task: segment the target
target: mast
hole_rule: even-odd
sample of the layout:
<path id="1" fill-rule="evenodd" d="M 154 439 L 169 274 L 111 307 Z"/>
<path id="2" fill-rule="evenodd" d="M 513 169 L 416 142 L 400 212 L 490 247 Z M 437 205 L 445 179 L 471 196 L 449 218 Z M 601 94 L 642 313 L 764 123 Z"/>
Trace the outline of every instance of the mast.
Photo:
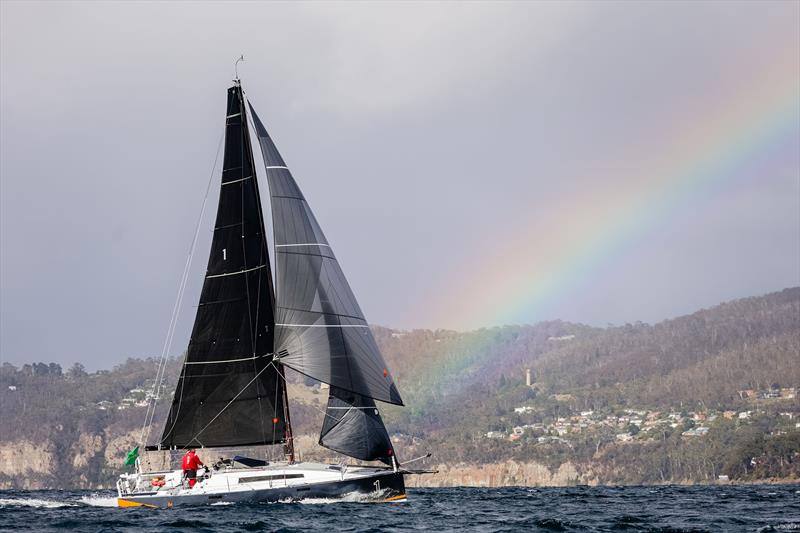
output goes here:
<path id="1" fill-rule="evenodd" d="M 295 463 L 295 452 L 293 438 L 293 434 L 291 425 L 290 412 L 288 397 L 288 386 L 283 386 L 283 395 L 284 415 L 286 431 L 285 433 L 286 441 L 284 445 L 284 454 L 290 463 Z M 286 385 L 285 373 L 285 369 L 283 365 L 278 362 L 276 365 L 278 368 L 279 375 Z"/>
<path id="2" fill-rule="evenodd" d="M 284 366 L 277 360 L 273 360 L 272 364 L 276 367 L 280 381 L 284 384 L 282 388 L 281 386 L 285 432 L 284 454 L 290 463 L 295 463 L 295 457 L 288 396 L 287 385 Z M 241 108 L 246 118 L 250 116 L 249 115 L 244 97 L 244 92 L 241 88 L 241 82 L 238 76 L 234 81 L 236 86 L 240 88 L 239 93 Z M 257 187 L 256 192 L 259 208 L 259 214 L 262 226 L 265 230 L 264 235 L 265 242 L 268 242 L 266 228 L 266 223 L 263 216 L 263 205 L 261 202 L 260 194 Z M 251 160 L 250 164 L 255 176 L 256 166 L 253 159 L 253 155 L 252 144 L 249 133 L 249 129 L 246 128 L 244 133 L 245 137 L 245 141 L 250 148 L 249 153 Z M 276 300 L 276 293 L 274 285 L 274 279 L 269 279 L 272 285 L 271 296 L 271 307 L 275 310 Z M 274 333 L 275 324 L 274 318 L 271 325 Z M 247 124 L 247 120 L 243 121 Z"/>

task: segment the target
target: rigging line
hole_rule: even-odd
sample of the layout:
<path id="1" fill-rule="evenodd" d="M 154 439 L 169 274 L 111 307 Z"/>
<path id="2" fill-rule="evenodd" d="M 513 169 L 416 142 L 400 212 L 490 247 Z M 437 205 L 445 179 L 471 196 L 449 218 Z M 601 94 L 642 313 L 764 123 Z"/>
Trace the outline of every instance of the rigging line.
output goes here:
<path id="1" fill-rule="evenodd" d="M 145 440 L 149 437 L 158 399 L 160 395 L 162 383 L 166 368 L 166 361 L 174 338 L 174 334 L 177 326 L 177 320 L 185 293 L 192 261 L 207 203 L 224 136 L 224 129 L 220 136 L 213 166 L 207 185 L 201 209 L 190 248 L 184 268 L 177 298 L 174 307 L 160 362 L 160 375 L 156 375 L 155 391 L 152 410 L 149 421 L 146 421 L 147 431 L 141 444 L 146 444 Z M 188 359 L 188 350 L 183 363 Z"/>
<path id="2" fill-rule="evenodd" d="M 324 415 L 338 421 L 339 419 L 318 408 L 315 404 L 311 403 L 313 404 L 307 404 L 309 405 Z M 285 386 L 288 388 L 288 383 L 284 375 L 283 377 L 280 372 L 276 373 L 283 378 Z M 272 360 L 269 364 L 274 366 L 277 371 L 277 367 L 273 361 Z"/>
<path id="3" fill-rule="evenodd" d="M 208 182 L 194 234 L 183 272 L 166 337 L 159 363 L 148 408 L 140 437 L 140 445 L 145 445 L 150 433 L 151 425 L 155 415 L 158 400 L 161 390 L 161 383 L 163 379 L 166 367 L 166 359 L 171 346 L 183 297 L 188 280 L 188 276 L 207 204 L 209 194 L 219 159 L 220 152 L 225 133 L 224 128 L 219 139 L 214 161 Z"/>
<path id="4" fill-rule="evenodd" d="M 256 374 L 253 379 L 244 386 L 222 409 L 202 428 L 190 439 L 187 441 L 187 445 L 180 449 L 183 450 L 190 446 L 192 441 L 196 440 L 231 404 L 233 404 L 236 399 L 270 366 L 266 365 L 263 369 Z"/>
<path id="5" fill-rule="evenodd" d="M 184 389 L 186 381 L 186 371 L 185 360 L 188 356 L 188 351 L 186 356 L 179 380 L 180 386 L 180 391 L 178 395 L 178 407 L 173 417 L 171 412 L 167 421 L 167 423 L 171 417 L 172 419 L 172 424 L 169 428 L 169 430 L 166 430 L 166 422 L 165 425 L 165 429 L 164 436 L 169 435 L 171 436 L 174 429 L 177 423 L 178 417 L 182 407 L 182 402 Z"/>

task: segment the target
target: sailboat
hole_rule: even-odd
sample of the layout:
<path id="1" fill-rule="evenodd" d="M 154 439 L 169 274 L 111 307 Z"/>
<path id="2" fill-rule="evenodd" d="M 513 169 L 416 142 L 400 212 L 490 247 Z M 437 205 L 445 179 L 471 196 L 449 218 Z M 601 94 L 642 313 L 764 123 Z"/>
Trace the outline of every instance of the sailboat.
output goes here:
<path id="1" fill-rule="evenodd" d="M 192 332 L 165 426 L 158 443 L 145 447 L 146 452 L 168 452 L 176 455 L 191 447 L 209 455 L 210 449 L 282 445 L 283 457 L 277 461 L 239 456 L 224 458 L 198 472 L 197 483 L 191 488 L 179 469 L 149 469 L 137 458 L 135 472 L 122 474 L 117 483 L 119 507 L 167 507 L 215 503 L 294 500 L 312 497 L 336 498 L 353 492 L 373 496 L 379 501 L 401 501 L 406 499 L 404 475 L 424 472 L 401 467 L 376 403 L 404 404 L 368 325 L 331 248 L 291 172 L 245 94 L 237 75 L 227 93 L 224 146 L 219 199 L 209 258 Z M 311 463 L 298 460 L 295 452 L 286 381 L 286 368 L 329 386 L 329 397 L 319 440 L 322 447 L 363 462 L 355 465 Z M 257 175 L 267 181 L 271 224 L 266 224 Z M 251 134 L 257 142 L 261 160 L 256 164 Z"/>

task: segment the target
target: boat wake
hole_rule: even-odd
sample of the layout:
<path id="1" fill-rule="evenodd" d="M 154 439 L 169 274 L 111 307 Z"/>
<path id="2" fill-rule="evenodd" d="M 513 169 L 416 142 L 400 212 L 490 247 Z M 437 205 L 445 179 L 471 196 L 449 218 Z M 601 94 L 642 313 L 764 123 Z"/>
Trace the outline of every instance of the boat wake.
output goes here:
<path id="1" fill-rule="evenodd" d="M 83 506 L 104 507 L 117 507 L 117 499 L 114 497 L 95 493 L 87 496 L 83 496 L 76 500 L 57 500 L 37 498 L 0 498 L 0 509 L 14 507 L 28 507 L 50 509 L 77 507 Z"/>
<path id="2" fill-rule="evenodd" d="M 22 507 L 51 508 L 74 507 L 78 504 L 77 503 L 60 501 L 48 500 L 33 498 L 0 498 L 0 508 L 13 507 Z"/>
<path id="3" fill-rule="evenodd" d="M 95 507 L 117 507 L 117 498 L 110 496 L 104 496 L 96 493 L 88 496 L 81 497 L 78 501 L 82 504 Z"/>
<path id="4" fill-rule="evenodd" d="M 345 494 L 339 497 L 327 498 L 284 499 L 273 503 L 294 503 L 306 505 L 323 505 L 343 503 L 369 503 L 384 502 L 390 494 L 391 490 L 382 490 L 375 492 L 368 493 L 356 492 L 356 491 Z"/>

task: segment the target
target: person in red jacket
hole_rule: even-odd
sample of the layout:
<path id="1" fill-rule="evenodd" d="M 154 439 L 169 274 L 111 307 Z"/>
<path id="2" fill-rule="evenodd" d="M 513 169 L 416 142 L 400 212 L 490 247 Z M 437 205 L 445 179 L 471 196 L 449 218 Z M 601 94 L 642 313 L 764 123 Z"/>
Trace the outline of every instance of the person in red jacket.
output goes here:
<path id="1" fill-rule="evenodd" d="M 182 460 L 182 469 L 184 478 L 188 479 L 190 489 L 194 487 L 196 483 L 196 476 L 198 467 L 204 465 L 196 454 L 193 448 L 189 448 Z"/>

